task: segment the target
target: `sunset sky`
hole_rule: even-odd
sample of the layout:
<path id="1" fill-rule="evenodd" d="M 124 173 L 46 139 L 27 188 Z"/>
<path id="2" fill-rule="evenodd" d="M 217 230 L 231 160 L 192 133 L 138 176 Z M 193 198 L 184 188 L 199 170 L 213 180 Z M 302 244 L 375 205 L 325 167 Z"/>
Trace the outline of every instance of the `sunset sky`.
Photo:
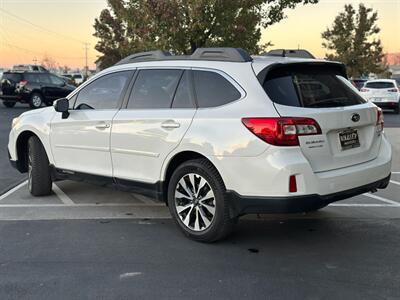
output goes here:
<path id="1" fill-rule="evenodd" d="M 33 63 L 35 58 L 39 63 L 46 55 L 55 60 L 60 66 L 83 67 L 85 63 L 84 43 L 89 43 L 89 66 L 94 68 L 94 62 L 98 54 L 93 48 L 97 40 L 92 36 L 94 19 L 106 5 L 106 0 L 0 0 L 0 67 L 8 67 L 18 63 Z M 271 41 L 278 48 L 294 48 L 301 47 L 309 50 L 318 57 L 323 57 L 325 52 L 321 45 L 321 32 L 331 25 L 337 13 L 343 9 L 344 4 L 349 3 L 357 5 L 362 2 L 378 11 L 379 17 L 379 25 L 382 31 L 380 35 L 386 52 L 400 52 L 400 0 L 321 0 L 315 5 L 299 6 L 294 10 L 287 10 L 288 18 L 268 28 L 263 30 L 262 42 Z"/>

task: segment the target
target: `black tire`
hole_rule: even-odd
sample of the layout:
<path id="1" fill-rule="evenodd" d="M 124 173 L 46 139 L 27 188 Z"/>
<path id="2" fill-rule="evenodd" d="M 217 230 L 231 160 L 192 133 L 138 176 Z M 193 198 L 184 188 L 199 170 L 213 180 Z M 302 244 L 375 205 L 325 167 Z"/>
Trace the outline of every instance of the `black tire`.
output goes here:
<path id="1" fill-rule="evenodd" d="M 8 108 L 11 108 L 15 106 L 16 104 L 16 102 L 4 101 L 3 100 L 3 105 Z"/>
<path id="2" fill-rule="evenodd" d="M 29 138 L 28 143 L 28 186 L 30 193 L 34 196 L 43 196 L 50 195 L 52 191 L 52 182 L 50 172 L 49 161 L 45 150 L 43 146 L 38 137 L 34 136 Z"/>
<path id="3" fill-rule="evenodd" d="M 396 114 L 400 114 L 400 101 L 398 105 L 394 110 L 395 115 Z"/>
<path id="4" fill-rule="evenodd" d="M 173 173 L 169 182 L 168 189 L 168 204 L 170 212 L 176 223 L 183 233 L 188 237 L 194 240 L 202 242 L 214 242 L 222 239 L 228 236 L 234 229 L 238 219 L 230 217 L 230 205 L 227 199 L 225 186 L 220 175 L 214 166 L 207 159 L 196 159 L 185 162 L 178 167 Z M 204 230 L 200 230 L 191 229 L 189 225 L 185 225 L 181 217 L 185 219 L 183 210 L 179 213 L 184 215 L 179 216 L 177 211 L 176 202 L 181 200 L 175 200 L 175 191 L 179 188 L 178 184 L 181 179 L 188 178 L 189 174 L 194 174 L 200 180 L 201 176 L 209 185 L 214 197 L 210 198 L 213 202 L 214 214 L 211 220 L 207 220 L 209 223 L 208 228 L 203 221 Z M 188 208 L 190 211 L 186 210 L 186 216 L 191 215 L 193 211 L 198 219 L 202 209 L 202 220 L 204 220 L 204 206 L 197 204 L 197 208 L 192 207 Z M 199 195 L 201 190 L 203 190 L 198 182 L 197 191 Z M 192 201 L 187 198 L 179 198 L 192 203 Z M 204 201 L 207 199 L 197 199 L 197 203 Z"/>
<path id="5" fill-rule="evenodd" d="M 36 109 L 41 107 L 44 102 L 44 100 L 43 96 L 39 93 L 32 93 L 31 98 L 30 96 L 29 104 L 31 108 Z"/>

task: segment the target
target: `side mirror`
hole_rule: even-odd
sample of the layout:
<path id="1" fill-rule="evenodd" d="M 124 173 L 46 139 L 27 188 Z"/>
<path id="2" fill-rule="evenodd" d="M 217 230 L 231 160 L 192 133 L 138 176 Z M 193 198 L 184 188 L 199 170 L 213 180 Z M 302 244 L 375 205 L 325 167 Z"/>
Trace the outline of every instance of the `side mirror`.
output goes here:
<path id="1" fill-rule="evenodd" d="M 66 98 L 62 98 L 55 101 L 53 106 L 54 106 L 55 111 L 62 113 L 62 119 L 64 119 L 68 118 L 69 114 L 68 109 L 69 111 L 69 100 Z"/>

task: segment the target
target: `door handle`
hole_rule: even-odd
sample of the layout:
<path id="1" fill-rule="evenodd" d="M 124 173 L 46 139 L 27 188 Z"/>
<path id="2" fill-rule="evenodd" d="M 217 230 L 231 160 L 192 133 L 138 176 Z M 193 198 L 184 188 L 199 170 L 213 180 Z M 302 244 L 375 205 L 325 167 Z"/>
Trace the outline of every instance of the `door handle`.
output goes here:
<path id="1" fill-rule="evenodd" d="M 180 123 L 176 122 L 173 120 L 170 120 L 163 122 L 161 125 L 162 128 L 171 129 L 178 128 L 180 127 Z"/>
<path id="2" fill-rule="evenodd" d="M 97 124 L 95 127 L 98 129 L 105 129 L 110 128 L 110 124 L 104 123 L 100 123 L 102 124 Z"/>

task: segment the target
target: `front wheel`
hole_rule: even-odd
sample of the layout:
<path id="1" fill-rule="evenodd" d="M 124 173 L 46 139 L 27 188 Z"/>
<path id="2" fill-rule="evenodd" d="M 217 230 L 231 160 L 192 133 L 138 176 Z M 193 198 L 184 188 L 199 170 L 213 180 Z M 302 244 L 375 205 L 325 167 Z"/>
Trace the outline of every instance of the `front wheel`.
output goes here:
<path id="1" fill-rule="evenodd" d="M 38 137 L 33 136 L 28 139 L 28 186 L 30 193 L 34 196 L 41 196 L 50 195 L 52 190 L 52 183 L 49 164 L 48 158 L 45 150 L 43 146 Z"/>
<path id="2" fill-rule="evenodd" d="M 232 232 L 237 221 L 237 218 L 231 218 L 229 212 L 229 204 L 225 194 L 225 186 L 218 172 L 212 164 L 207 159 L 196 159 L 184 163 L 175 170 L 170 180 L 168 188 L 168 203 L 171 214 L 179 227 L 186 236 L 194 240 L 204 242 L 212 242 L 223 239 Z"/>
<path id="3" fill-rule="evenodd" d="M 8 108 L 11 108 L 15 106 L 16 104 L 16 102 L 4 101 L 3 102 L 4 106 Z"/>
<path id="4" fill-rule="evenodd" d="M 36 109 L 41 107 L 44 101 L 43 96 L 41 94 L 37 93 L 33 93 L 30 98 L 29 104 L 31 108 Z"/>

